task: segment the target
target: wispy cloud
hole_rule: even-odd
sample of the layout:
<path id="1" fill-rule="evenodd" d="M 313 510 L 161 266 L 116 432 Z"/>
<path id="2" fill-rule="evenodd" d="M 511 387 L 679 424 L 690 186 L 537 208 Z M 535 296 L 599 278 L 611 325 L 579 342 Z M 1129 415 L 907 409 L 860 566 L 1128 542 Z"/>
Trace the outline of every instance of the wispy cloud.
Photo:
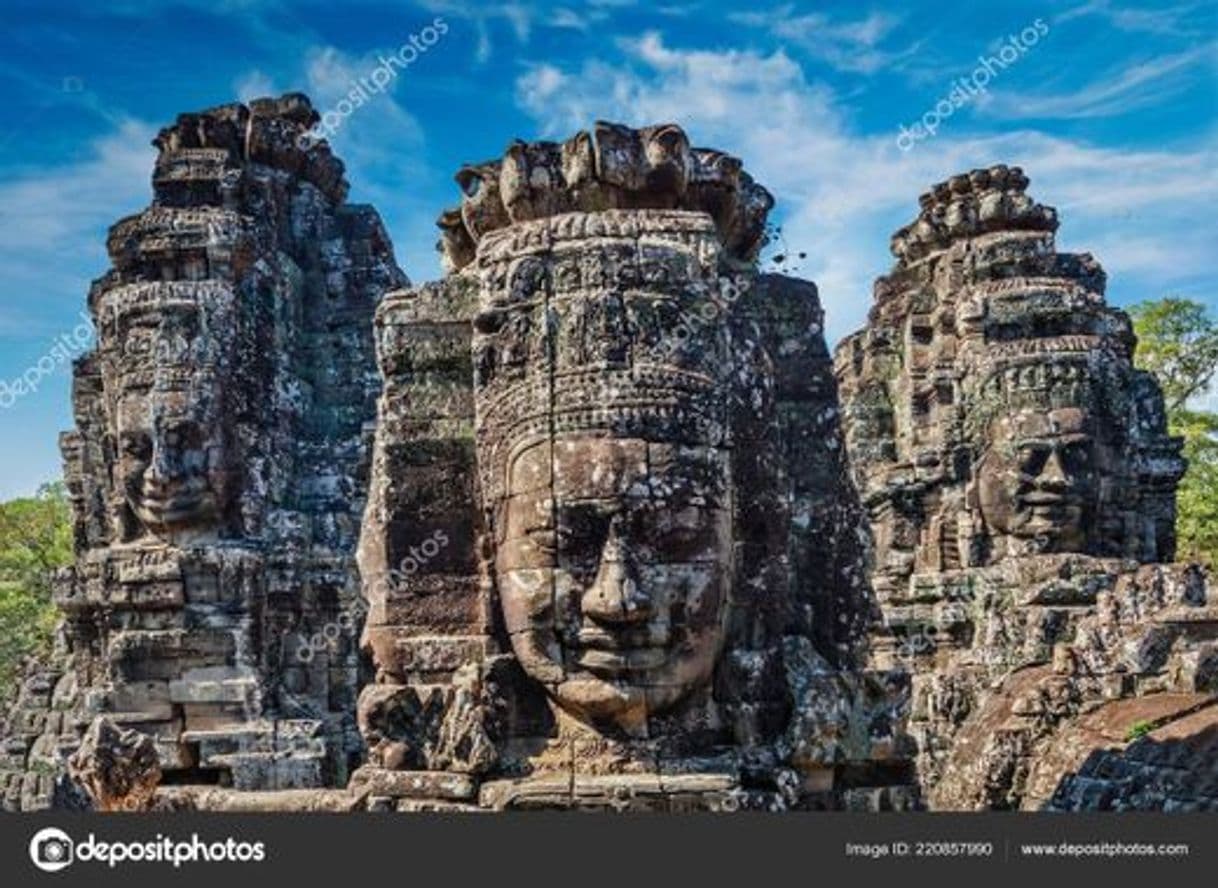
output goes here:
<path id="1" fill-rule="evenodd" d="M 241 75 L 234 83 L 234 88 L 237 98 L 244 103 L 253 99 L 278 94 L 278 91 L 271 76 L 260 70 L 253 70 Z"/>
<path id="2" fill-rule="evenodd" d="M 64 165 L 29 167 L 0 185 L 0 226 L 5 234 L 0 240 L 0 277 L 9 293 L 0 309 L 0 329 L 8 336 L 39 338 L 59 330 L 52 329 L 68 311 L 83 305 L 89 282 L 106 270 L 107 260 L 104 247 L 106 230 L 114 221 L 146 204 L 151 196 L 150 177 L 155 152 L 150 143 L 157 129 L 148 123 L 128 118 L 89 144 L 80 161 Z"/>
<path id="3" fill-rule="evenodd" d="M 1034 93 L 994 92 L 980 107 L 988 114 L 1009 119 L 1048 118 L 1092 118 L 1128 114 L 1152 104 L 1158 104 L 1193 83 L 1191 78 L 1192 68 L 1214 62 L 1217 44 L 1211 44 L 1182 52 L 1160 56 L 1145 62 L 1123 66 L 1095 82 L 1059 93 Z"/>
<path id="4" fill-rule="evenodd" d="M 469 3 L 462 0 L 419 0 L 419 5 L 424 9 L 452 19 L 464 21 L 472 24 L 477 35 L 475 58 L 482 65 L 490 60 L 494 50 L 492 26 L 506 24 L 513 35 L 518 46 L 528 45 L 536 22 L 550 22 L 553 13 L 527 2 L 489 2 Z M 560 10 L 563 24 L 558 27 L 571 27 L 575 14 L 569 10 Z"/>
<path id="5" fill-rule="evenodd" d="M 935 152 L 899 152 L 889 134 L 862 134 L 853 130 L 834 90 L 807 78 L 802 67 L 784 52 L 681 50 L 670 47 L 659 33 L 619 42 L 619 56 L 611 61 L 590 59 L 568 69 L 549 63 L 532 66 L 517 80 L 517 102 L 549 136 L 565 135 L 601 116 L 636 124 L 679 120 L 695 141 L 738 153 L 754 176 L 774 192 L 789 249 L 808 253 L 799 273 L 817 281 L 828 313 L 830 337 L 836 338 L 863 323 L 872 281 L 892 263 L 887 250 L 889 234 L 916 214 L 918 194 L 929 185 L 961 171 L 998 162 L 1021 164 L 1032 178 L 1034 196 L 1063 210 L 1065 248 L 1093 250 L 1113 275 L 1137 275 L 1137 281 L 1164 288 L 1214 272 L 1211 243 L 1218 237 L 1214 221 L 1192 209 L 1218 201 L 1218 180 L 1207 172 L 1215 162 L 1214 142 L 1162 152 L 1104 148 L 1027 129 L 937 139 Z"/>
<path id="6" fill-rule="evenodd" d="M 1084 3 L 1063 11 L 1054 18 L 1054 23 L 1062 23 L 1080 18 L 1097 17 L 1121 31 L 1178 37 L 1194 37 L 1207 34 L 1202 18 L 1209 17 L 1209 33 L 1213 30 L 1213 4 L 1207 0 L 1197 3 L 1185 3 L 1159 8 L 1141 8 L 1125 5 L 1120 7 L 1114 6 L 1111 0 L 1089 0 Z"/>
<path id="7" fill-rule="evenodd" d="M 901 20 L 892 14 L 874 12 L 855 20 L 838 19 L 826 14 L 817 12 L 798 15 L 792 3 L 764 12 L 739 12 L 728 15 L 729 21 L 750 27 L 763 29 L 778 40 L 800 48 L 811 57 L 840 71 L 869 74 L 886 67 L 892 67 L 916 53 L 919 45 L 915 44 L 897 50 L 887 49 L 882 46 Z"/>

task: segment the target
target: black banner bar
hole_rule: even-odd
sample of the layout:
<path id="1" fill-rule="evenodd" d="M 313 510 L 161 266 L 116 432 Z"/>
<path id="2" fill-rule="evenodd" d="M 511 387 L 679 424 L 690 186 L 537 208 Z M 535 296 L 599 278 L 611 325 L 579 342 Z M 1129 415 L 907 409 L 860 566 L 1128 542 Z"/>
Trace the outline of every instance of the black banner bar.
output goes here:
<path id="1" fill-rule="evenodd" d="M 632 888 L 672 877 L 677 887 L 735 883 L 753 888 L 773 883 L 765 873 L 796 873 L 793 885 L 824 885 L 826 879 L 989 877 L 998 873 L 1100 875 L 1133 869 L 1144 875 L 1193 876 L 1209 880 L 1218 869 L 1218 815 L 1081 814 L 1077 815 L 970 814 L 595 815 L 549 814 L 452 815 L 191 815 L 12 815 L 0 817 L 0 871 L 5 885 L 200 885 L 223 888 L 251 885 L 330 885 L 340 888 L 368 885 L 568 885 L 611 884 Z"/>

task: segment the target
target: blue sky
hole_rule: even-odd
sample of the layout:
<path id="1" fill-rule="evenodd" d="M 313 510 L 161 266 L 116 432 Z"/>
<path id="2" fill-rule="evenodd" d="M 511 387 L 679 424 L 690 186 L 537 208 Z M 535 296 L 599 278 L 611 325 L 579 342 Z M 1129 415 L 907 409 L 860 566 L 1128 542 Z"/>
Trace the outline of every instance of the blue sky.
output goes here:
<path id="1" fill-rule="evenodd" d="M 179 112 L 292 89 L 308 92 L 320 110 L 330 110 L 377 62 L 441 16 L 448 31 L 377 96 L 345 119 L 330 142 L 347 164 L 352 200 L 373 203 L 388 223 L 399 262 L 415 282 L 438 276 L 433 220 L 458 194 L 451 177 L 461 163 L 497 156 L 511 138 L 564 137 L 600 118 L 639 124 L 676 120 L 697 144 L 731 150 L 776 195 L 788 253 L 806 253 L 796 270 L 819 284 L 833 342 L 862 323 L 874 278 L 889 268 L 888 236 L 915 215 L 917 194 L 950 174 L 1000 161 L 1025 167 L 1033 195 L 1062 213 L 1059 248 L 1094 252 L 1109 272 L 1109 300 L 1120 305 L 1174 293 L 1218 305 L 1218 114 L 1218 5 L 1211 0 L 1129 4 L 1097 0 L 1057 3 L 1013 2 L 739 3 L 609 0 L 585 3 L 339 2 L 219 0 L 93 3 L 1 0 L 0 79 L 7 105 L 0 126 L 0 385 L 44 361 L 39 387 L 0 412 L 0 499 L 27 493 L 60 474 L 56 435 L 71 425 L 68 367 L 44 357 L 72 346 L 89 282 L 106 269 L 106 226 L 149 202 L 153 134 Z M 898 148 L 899 127 L 913 125 L 1014 38 L 1039 32 L 1005 67 L 992 64 L 988 85 L 942 118 L 935 135 Z"/>

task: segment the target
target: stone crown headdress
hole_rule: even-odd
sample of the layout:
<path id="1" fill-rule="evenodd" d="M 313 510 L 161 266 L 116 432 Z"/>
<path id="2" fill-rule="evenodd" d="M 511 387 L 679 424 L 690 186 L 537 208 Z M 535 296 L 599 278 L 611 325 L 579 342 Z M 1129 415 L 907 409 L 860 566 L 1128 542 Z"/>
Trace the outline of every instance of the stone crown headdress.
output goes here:
<path id="1" fill-rule="evenodd" d="M 983 363 L 975 364 L 975 370 L 966 373 L 963 406 L 964 438 L 975 447 L 985 440 L 989 424 L 999 416 L 1027 409 L 1050 410 L 1076 406 L 1110 417 L 1119 412 L 1119 405 L 1113 402 L 1114 393 L 1124 389 L 1117 377 L 1121 371 L 1120 363 L 1111 352 L 1106 351 L 1099 337 L 1079 335 L 1036 338 L 988 344 Z"/>
<path id="2" fill-rule="evenodd" d="M 446 267 L 457 271 L 473 261 L 485 236 L 517 224 L 566 213 L 595 213 L 615 209 L 677 209 L 706 213 L 714 222 L 726 254 L 748 262 L 754 259 L 766 240 L 765 220 L 774 203 L 772 196 L 743 170 L 740 160 L 720 151 L 692 147 L 683 129 L 671 123 L 637 129 L 599 120 L 591 132 L 582 131 L 564 142 L 513 142 L 501 159 L 464 166 L 455 177 L 464 194 L 461 206 L 443 213 L 437 223 L 442 233 L 440 245 Z"/>
<path id="3" fill-rule="evenodd" d="M 211 280 L 207 281 L 171 281 L 128 284 L 99 293 L 93 305 L 102 359 L 110 364 L 120 392 L 135 389 L 188 392 L 205 380 L 214 380 L 226 370 L 235 336 L 235 293 L 227 282 Z"/>
<path id="4" fill-rule="evenodd" d="M 546 437 L 581 432 L 720 447 L 727 443 L 732 353 L 725 314 L 730 310 L 731 259 L 748 267 L 764 239 L 765 218 L 774 200 L 741 169 L 739 161 L 720 152 L 691 148 L 683 130 L 668 124 L 639 130 L 600 121 L 592 134 L 582 132 L 563 143 L 513 143 L 502 160 L 465 167 L 457 177 L 465 194 L 461 208 L 441 217 L 447 264 L 478 278 L 481 293 L 473 333 L 475 397 L 483 491 L 500 495 L 509 459 L 518 448 Z"/>
<path id="5" fill-rule="evenodd" d="M 574 214 L 515 226 L 487 240 L 479 254 L 484 291 L 474 329 L 475 393 L 484 489 L 493 496 L 501 494 L 508 460 L 521 445 L 549 437 L 580 432 L 722 447 L 727 441 L 726 372 L 729 362 L 718 271 L 719 240 L 712 221 L 704 215 L 678 211 L 609 211 L 596 214 Z M 716 309 L 709 322 L 695 313 L 708 305 Z M 590 260 L 589 243 L 597 247 Z"/>

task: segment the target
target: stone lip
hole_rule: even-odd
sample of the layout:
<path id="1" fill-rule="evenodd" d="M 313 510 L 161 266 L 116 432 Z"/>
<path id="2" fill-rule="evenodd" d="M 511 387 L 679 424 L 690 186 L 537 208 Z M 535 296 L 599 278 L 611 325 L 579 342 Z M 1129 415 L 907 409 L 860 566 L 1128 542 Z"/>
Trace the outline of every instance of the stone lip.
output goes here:
<path id="1" fill-rule="evenodd" d="M 465 165 L 455 177 L 464 194 L 461 206 L 443 212 L 437 222 L 442 234 L 440 247 L 447 270 L 458 270 L 474 260 L 479 242 L 490 232 L 524 222 L 572 212 L 588 213 L 612 209 L 669 209 L 705 212 L 713 219 L 729 256 L 751 263 L 765 242 L 766 216 L 775 203 L 772 195 L 743 171 L 740 159 L 716 150 L 692 147 L 684 130 L 672 123 L 638 129 L 599 120 L 590 132 L 582 130 L 563 142 L 514 140 L 500 159 Z"/>

